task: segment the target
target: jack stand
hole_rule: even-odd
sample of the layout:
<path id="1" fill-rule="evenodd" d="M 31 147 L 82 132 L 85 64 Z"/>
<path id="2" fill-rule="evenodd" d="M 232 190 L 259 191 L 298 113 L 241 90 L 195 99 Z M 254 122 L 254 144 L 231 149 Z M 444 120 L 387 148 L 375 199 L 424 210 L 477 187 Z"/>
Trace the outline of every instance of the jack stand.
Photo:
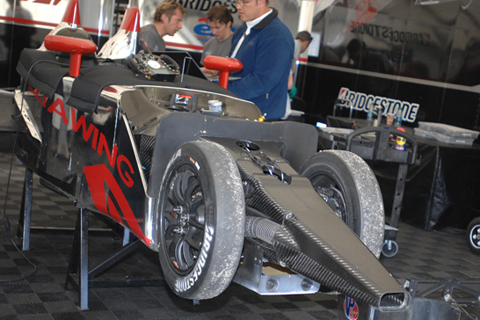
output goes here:
<path id="1" fill-rule="evenodd" d="M 72 286 L 79 294 L 79 301 L 80 309 L 84 310 L 88 310 L 88 289 L 98 287 L 128 287 L 151 286 L 165 286 L 167 282 L 163 279 L 144 279 L 100 280 L 94 280 L 95 277 L 103 273 L 104 271 L 118 263 L 125 257 L 136 250 L 143 243 L 138 240 L 132 241 L 115 254 L 91 270 L 89 272 L 88 255 L 88 210 L 81 208 L 79 210 L 68 267 L 65 288 L 67 291 Z"/>
<path id="2" fill-rule="evenodd" d="M 30 239 L 31 217 L 32 202 L 33 184 L 33 171 L 27 168 L 25 171 L 25 177 L 23 190 L 22 195 L 22 199 L 17 231 L 17 237 L 22 237 L 22 251 L 30 251 Z"/>

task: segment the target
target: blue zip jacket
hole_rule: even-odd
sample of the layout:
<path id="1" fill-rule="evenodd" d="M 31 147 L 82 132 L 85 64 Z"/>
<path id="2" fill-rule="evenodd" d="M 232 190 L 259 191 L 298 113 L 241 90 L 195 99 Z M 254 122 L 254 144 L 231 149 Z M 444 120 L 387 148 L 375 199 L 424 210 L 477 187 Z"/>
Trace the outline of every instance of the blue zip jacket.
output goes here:
<path id="1" fill-rule="evenodd" d="M 286 109 L 288 86 L 288 78 L 293 57 L 294 45 L 293 36 L 285 24 L 277 17 L 278 13 L 275 8 L 271 13 L 250 30 L 250 34 L 246 37 L 235 58 L 241 61 L 244 69 L 236 73 L 232 73 L 232 76 L 242 77 L 241 79 L 230 82 L 228 89 L 239 97 L 255 103 L 260 109 L 262 114 L 266 113 L 266 120 L 278 120 L 284 116 Z M 232 39 L 232 52 L 246 30 L 246 23 L 236 30 Z"/>

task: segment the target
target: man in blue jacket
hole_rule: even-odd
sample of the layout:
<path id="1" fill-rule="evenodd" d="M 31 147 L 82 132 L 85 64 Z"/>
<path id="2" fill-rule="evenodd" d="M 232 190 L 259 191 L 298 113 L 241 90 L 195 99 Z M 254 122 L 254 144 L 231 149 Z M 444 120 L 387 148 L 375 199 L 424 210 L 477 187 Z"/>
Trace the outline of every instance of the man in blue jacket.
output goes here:
<path id="1" fill-rule="evenodd" d="M 244 69 L 233 75 L 242 78 L 230 83 L 228 89 L 238 96 L 256 104 L 268 120 L 279 120 L 285 115 L 287 103 L 288 79 L 293 57 L 294 43 L 293 37 L 287 26 L 277 17 L 278 11 L 268 7 L 268 0 L 235 0 L 240 20 L 245 23 L 233 34 L 231 56 L 241 61 Z"/>

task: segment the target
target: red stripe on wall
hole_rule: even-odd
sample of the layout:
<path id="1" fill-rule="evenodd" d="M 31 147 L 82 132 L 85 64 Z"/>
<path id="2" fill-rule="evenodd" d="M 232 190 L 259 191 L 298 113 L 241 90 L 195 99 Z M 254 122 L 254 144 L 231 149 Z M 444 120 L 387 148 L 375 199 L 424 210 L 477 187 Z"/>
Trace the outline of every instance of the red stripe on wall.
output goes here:
<path id="1" fill-rule="evenodd" d="M 203 51 L 203 46 L 194 45 L 186 44 L 182 44 L 170 42 L 166 42 L 166 45 L 172 47 L 176 47 L 188 49 L 197 50 Z"/>
<path id="2" fill-rule="evenodd" d="M 14 22 L 14 23 L 31 26 L 42 26 L 49 27 L 53 28 L 57 26 L 58 24 L 32 20 L 21 18 L 17 18 L 6 16 L 0 16 L 0 21 Z M 93 28 L 88 28 L 84 27 L 83 29 L 89 33 L 98 34 L 100 30 Z M 107 36 L 111 33 L 107 30 L 102 30 L 100 33 Z"/>

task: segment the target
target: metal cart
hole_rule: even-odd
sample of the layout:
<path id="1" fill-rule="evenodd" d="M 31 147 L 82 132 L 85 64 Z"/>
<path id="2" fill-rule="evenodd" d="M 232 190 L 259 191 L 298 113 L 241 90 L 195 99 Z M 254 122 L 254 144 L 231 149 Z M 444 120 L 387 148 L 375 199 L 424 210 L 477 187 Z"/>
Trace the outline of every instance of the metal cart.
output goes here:
<path id="1" fill-rule="evenodd" d="M 414 164 L 417 160 L 417 143 L 413 136 L 394 127 L 365 127 L 354 131 L 346 137 L 346 150 L 350 151 L 358 155 L 365 160 L 393 162 L 399 164 L 392 209 L 390 220 L 385 227 L 385 239 L 382 254 L 387 257 L 392 257 L 396 255 L 398 251 L 398 245 L 396 241 L 396 236 L 398 228 L 408 169 L 408 165 Z M 402 136 L 406 141 L 404 150 L 396 150 L 396 136 Z"/>

